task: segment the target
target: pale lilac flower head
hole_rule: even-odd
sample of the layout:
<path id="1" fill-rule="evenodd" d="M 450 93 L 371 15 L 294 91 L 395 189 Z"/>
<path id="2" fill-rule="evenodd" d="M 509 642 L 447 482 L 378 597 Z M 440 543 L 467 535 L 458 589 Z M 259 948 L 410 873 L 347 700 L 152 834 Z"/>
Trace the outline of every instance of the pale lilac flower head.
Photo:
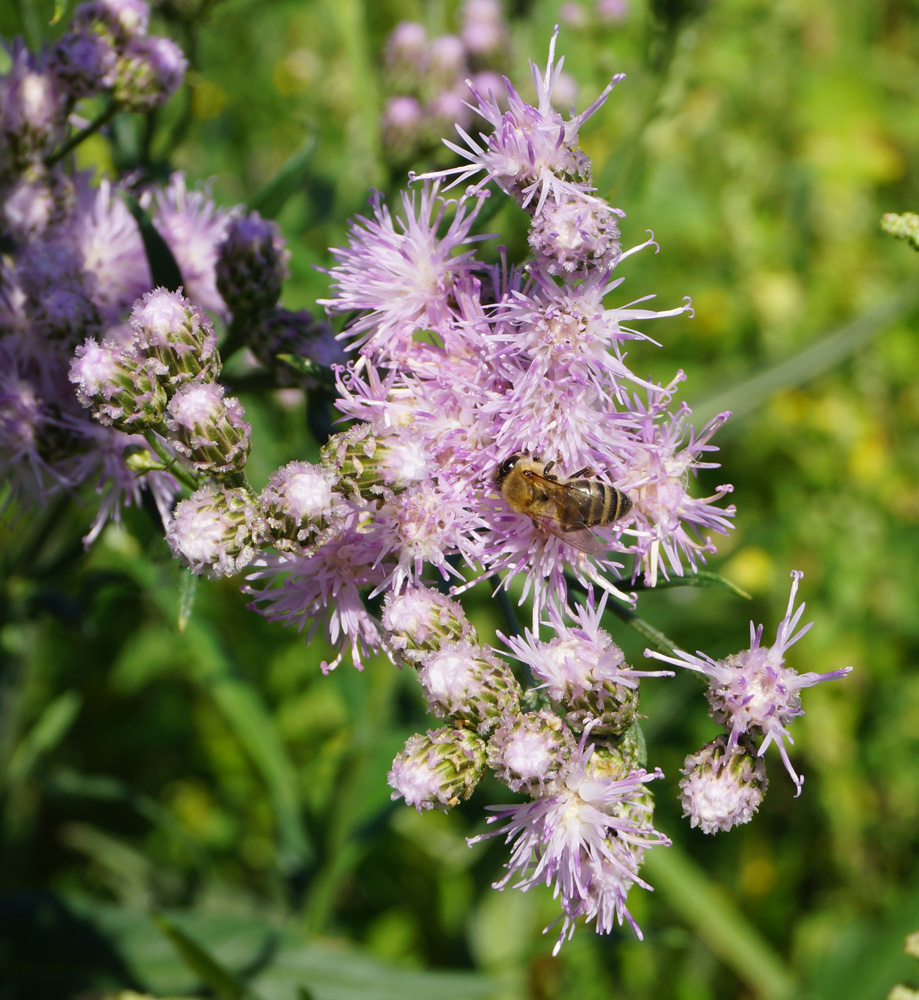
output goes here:
<path id="1" fill-rule="evenodd" d="M 195 574 L 204 573 L 212 577 L 235 575 L 252 561 L 259 547 L 265 541 L 265 526 L 258 509 L 245 489 L 224 487 L 208 483 L 177 505 L 166 530 L 166 538 L 176 557 L 181 559 Z"/>
<path id="2" fill-rule="evenodd" d="M 633 723 L 637 708 L 639 679 L 650 676 L 672 676 L 672 671 L 648 672 L 633 670 L 625 661 L 624 654 L 600 625 L 609 594 L 604 593 L 596 605 L 591 591 L 585 603 L 564 613 L 555 605 L 550 605 L 548 625 L 555 634 L 545 642 L 528 630 L 516 637 L 500 636 L 516 657 L 527 665 L 546 694 L 563 708 L 567 724 L 576 731 L 588 729 L 594 733 L 622 733 Z"/>
<path id="3" fill-rule="evenodd" d="M 483 173 L 473 188 L 476 192 L 492 180 L 523 207 L 538 213 L 549 196 L 556 201 L 569 197 L 592 201 L 589 162 L 578 146 L 578 134 L 581 127 L 605 102 L 614 85 L 623 78 L 623 74 L 616 75 L 597 99 L 582 113 L 566 120 L 552 107 L 551 98 L 565 59 L 555 62 L 556 29 L 551 42 L 546 73 L 541 77 L 535 65 L 531 63 L 537 94 L 537 106 L 524 102 L 507 79 L 508 110 L 503 112 L 496 99 L 470 87 L 476 102 L 474 109 L 495 129 L 489 137 L 480 133 L 481 144 L 461 128 L 456 129 L 469 148 L 444 140 L 447 146 L 467 161 L 467 165 L 423 175 L 416 178 L 452 176 L 451 186 Z"/>
<path id="4" fill-rule="evenodd" d="M 213 326 L 202 311 L 186 299 L 180 291 L 172 292 L 164 288 L 156 288 L 137 301 L 131 314 L 131 326 L 134 332 L 134 342 L 141 353 L 157 362 L 157 370 L 172 391 L 181 384 L 194 381 L 214 381 L 219 375 L 221 366 Z"/>
<path id="5" fill-rule="evenodd" d="M 548 200 L 534 218 L 528 238 L 539 265 L 552 275 L 585 271 L 590 268 L 605 271 L 613 270 L 618 260 L 621 250 L 617 217 L 625 214 L 599 201 L 587 202 L 578 198 L 564 198 L 557 200 Z"/>
<path id="6" fill-rule="evenodd" d="M 224 477 L 243 471 L 251 445 L 251 428 L 244 418 L 244 408 L 236 397 L 225 397 L 224 387 L 216 382 L 191 382 L 180 386 L 169 402 L 167 410 L 167 425 L 171 442 L 176 450 L 195 471 L 216 477 Z"/>
<path id="7" fill-rule="evenodd" d="M 148 427 L 156 427 L 163 419 L 166 403 L 166 394 L 155 373 L 152 363 L 136 352 L 111 341 L 98 342 L 88 338 L 83 345 L 77 347 L 70 369 L 70 380 L 75 386 L 77 396 L 83 406 L 92 409 L 94 417 L 104 425 L 113 425 L 122 430 L 139 431 Z"/>
<path id="8" fill-rule="evenodd" d="M 146 193 L 142 199 L 142 204 L 151 211 L 154 225 L 167 244 L 178 266 L 186 293 L 191 301 L 224 319 L 228 318 L 228 310 L 216 287 L 216 268 L 219 247 L 226 237 L 232 215 L 230 211 L 218 208 L 212 200 L 207 189 L 187 190 L 184 174 L 178 172 L 173 174 L 167 187 Z"/>
<path id="9" fill-rule="evenodd" d="M 402 798 L 419 812 L 436 807 L 445 810 L 451 808 L 469 797 L 485 771 L 485 745 L 483 739 L 470 730 L 445 727 L 410 737 L 395 759 L 388 778 L 393 800 Z"/>
<path id="10" fill-rule="evenodd" d="M 455 722 L 472 724 L 481 735 L 490 732 L 505 713 L 512 713 L 518 710 L 521 690 L 509 667 L 489 650 L 465 639 L 456 642 L 443 644 L 439 649 L 426 653 L 421 657 L 419 675 L 428 709 L 436 717 L 449 717 Z"/>
<path id="11" fill-rule="evenodd" d="M 758 809 L 766 790 L 767 782 L 764 760 L 743 743 L 731 754 L 727 749 L 728 737 L 722 734 L 699 751 L 686 757 L 682 771 L 680 786 L 684 817 L 690 818 L 692 827 L 699 827 L 703 833 L 712 834 L 749 822 Z"/>
<path id="12" fill-rule="evenodd" d="M 278 550 L 298 552 L 312 543 L 334 521 L 343 519 L 349 510 L 342 496 L 336 491 L 337 477 L 333 470 L 301 461 L 294 461 L 273 473 L 259 496 L 259 505 L 272 532 L 274 545 Z"/>
<path id="13" fill-rule="evenodd" d="M 650 890 L 650 886 L 639 877 L 638 870 L 648 848 L 670 842 L 651 825 L 651 802 L 645 784 L 663 776 L 660 771 L 650 774 L 638 769 L 614 775 L 605 768 L 592 767 L 592 747 L 582 745 L 572 754 L 567 766 L 548 794 L 520 805 L 491 807 L 497 814 L 488 818 L 490 823 L 504 823 L 498 829 L 470 840 L 472 844 L 487 837 L 503 835 L 507 844 L 513 844 L 507 874 L 495 887 L 503 889 L 517 876 L 514 887 L 526 890 L 541 883 L 550 886 L 561 903 L 563 923 L 554 954 L 572 933 L 577 916 L 595 919 L 597 933 L 608 933 L 616 923 L 628 922 L 639 939 L 642 934 L 626 905 L 628 892 L 634 883 Z"/>
<path id="14" fill-rule="evenodd" d="M 390 646 L 401 659 L 416 665 L 425 651 L 437 651 L 445 644 L 466 640 L 473 643 L 478 642 L 475 630 L 466 617 L 461 605 L 444 594 L 426 587 L 410 587 L 398 594 L 391 590 L 386 595 L 381 622 L 384 628 L 390 635 Z"/>
<path id="15" fill-rule="evenodd" d="M 387 75 L 398 90 L 414 90 L 419 86 L 428 65 L 428 40 L 427 33 L 423 25 L 417 22 L 405 22 L 398 23 L 387 39 L 384 59 Z"/>
<path id="16" fill-rule="evenodd" d="M 147 257 L 137 224 L 118 192 L 106 178 L 95 188 L 90 187 L 85 178 L 81 178 L 78 187 L 76 211 L 73 226 L 74 239 L 81 255 L 84 271 L 94 277 L 95 299 L 106 323 L 115 323 L 139 296 L 150 289 L 152 282 Z"/>
<path id="17" fill-rule="evenodd" d="M 71 216 L 76 198 L 73 181 L 62 170 L 55 168 L 48 170 L 37 166 L 28 170 L 26 174 L 16 177 L 12 184 L 4 187 L 0 200 L 0 231 L 5 241 L 19 247 L 39 237 L 48 236 Z"/>
<path id="18" fill-rule="evenodd" d="M 397 95 L 387 99 L 382 112 L 381 127 L 383 141 L 388 150 L 400 157 L 406 157 L 414 151 L 424 134 L 425 118 L 421 105 L 417 98 L 409 95 Z"/>
<path id="19" fill-rule="evenodd" d="M 180 47 L 169 38 L 158 36 L 143 36 L 131 39 L 120 53 L 115 65 L 113 85 L 113 97 L 125 110 L 138 113 L 147 112 L 165 103 L 180 86 L 184 78 L 188 63 Z"/>
<path id="20" fill-rule="evenodd" d="M 40 64 L 39 60 L 17 41 L 7 52 L 12 65 L 6 75 L 0 78 L 0 181 L 7 180 L 11 172 L 20 172 L 32 164 L 36 164 L 50 151 L 62 136 L 66 121 L 66 96 L 57 78 Z"/>
<path id="21" fill-rule="evenodd" d="M 489 739 L 488 750 L 488 763 L 495 776 L 513 791 L 537 796 L 546 794 L 548 789 L 556 790 L 555 782 L 575 751 L 576 743 L 573 734 L 553 712 L 543 710 L 505 716 Z"/>
<path id="22" fill-rule="evenodd" d="M 776 640 L 772 646 L 761 646 L 763 627 L 751 624 L 751 643 L 749 649 L 717 661 L 700 652 L 692 654 L 676 649 L 676 656 L 669 656 L 649 650 L 645 654 L 704 674 L 709 680 L 708 698 L 712 717 L 728 731 L 727 753 L 734 753 L 743 737 L 763 737 L 757 753 L 762 757 L 770 743 L 776 743 L 782 760 L 797 789 L 796 795 L 800 794 L 804 778 L 797 775 L 789 759 L 786 744 L 794 743 L 787 730 L 790 723 L 804 712 L 800 704 L 800 691 L 821 682 L 846 676 L 853 667 L 847 667 L 821 674 L 810 672 L 802 674 L 785 665 L 785 652 L 811 628 L 812 622 L 798 628 L 805 606 L 793 607 L 802 572 L 794 571 L 786 614 L 777 629 Z"/>
<path id="23" fill-rule="evenodd" d="M 464 0 L 461 12 L 462 23 L 461 36 L 464 47 L 469 54 L 478 58 L 503 56 L 509 44 L 508 31 L 500 0 Z"/>
<path id="24" fill-rule="evenodd" d="M 469 234 L 482 202 L 469 211 L 466 205 L 449 202 L 438 196 L 436 185 L 425 185 L 421 193 L 403 194 L 403 214 L 394 219 L 378 191 L 372 196 L 373 219 L 359 217 L 351 227 L 348 247 L 331 250 L 339 262 L 330 272 L 334 297 L 319 302 L 332 313 L 363 313 L 344 334 L 365 351 L 385 358 L 407 348 L 416 330 L 438 330 L 450 320 L 450 294 L 457 279 L 472 267 L 473 250 L 454 251 L 484 237 Z M 438 234 L 449 204 L 457 207 L 444 235 Z"/>

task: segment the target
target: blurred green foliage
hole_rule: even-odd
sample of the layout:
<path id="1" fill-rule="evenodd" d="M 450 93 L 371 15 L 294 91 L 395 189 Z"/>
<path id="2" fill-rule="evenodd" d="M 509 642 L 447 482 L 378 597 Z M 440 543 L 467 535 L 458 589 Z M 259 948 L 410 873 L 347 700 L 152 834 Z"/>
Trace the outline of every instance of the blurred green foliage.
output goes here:
<path id="1" fill-rule="evenodd" d="M 630 896 L 646 940 L 580 929 L 555 961 L 539 932 L 557 911 L 548 893 L 494 892 L 504 846 L 465 846 L 501 789 L 487 786 L 450 815 L 423 815 L 390 803 L 385 777 L 396 749 L 425 722 L 413 681 L 383 662 L 322 677 L 317 666 L 328 650 L 250 614 L 232 583 L 202 583 L 184 632 L 176 628 L 182 579 L 151 518 L 141 509 L 84 554 L 79 542 L 93 511 L 63 504 L 3 521 L 4 582 L 0 738 L 4 778 L 0 830 L 0 999 L 73 997 L 83 990 L 251 998 L 549 998 L 870 1000 L 916 973 L 901 944 L 919 920 L 919 494 L 919 351 L 916 323 L 918 257 L 878 228 L 882 213 L 919 210 L 919 5 L 913 0 L 713 0 L 706 4 L 632 2 L 618 25 L 562 24 L 559 46 L 584 108 L 617 70 L 628 74 L 583 134 L 601 192 L 626 211 L 623 246 L 635 245 L 652 229 L 661 252 L 645 251 L 623 264 L 625 299 L 655 293 L 662 309 L 690 294 L 696 315 L 645 329 L 664 345 L 632 345 L 655 378 L 686 370 L 685 397 L 702 419 L 725 407 L 738 412 L 720 435 L 722 465 L 699 488 L 733 482 L 738 525 L 710 565 L 754 596 L 750 604 L 720 590 L 678 589 L 642 596 L 641 615 L 685 646 L 720 657 L 747 644 L 747 619 L 765 622 L 767 640 L 784 610 L 790 568 L 805 570 L 802 592 L 816 625 L 791 660 L 800 671 L 856 667 L 847 680 L 806 692 L 794 756 L 807 780 L 800 800 L 770 751 L 771 789 L 756 820 L 730 834 L 707 838 L 680 819 L 676 794 L 681 758 L 715 733 L 693 677 L 644 685 L 649 760 L 668 774 L 658 791 L 657 823 L 676 843 L 649 856 L 647 874 L 657 891 Z M 365 208 L 369 186 L 395 192 L 405 181 L 382 157 L 380 56 L 386 35 L 400 19 L 421 19 L 432 35 L 454 29 L 457 3 L 384 0 L 172 0 L 160 13 L 193 60 L 188 89 L 163 113 L 156 136 L 181 135 L 167 165 L 163 144 L 148 147 L 150 163 L 211 181 L 215 198 L 275 209 L 294 256 L 284 304 L 309 308 L 326 290 L 327 247 L 343 243 L 348 216 Z M 282 462 L 315 456 L 301 404 L 244 398 L 253 426 L 256 487 Z M 512 78 L 523 84 L 528 56 L 544 66 L 551 30 L 569 3 L 512 0 Z M 51 35 L 52 4 L 19 0 L 0 11 L 2 34 Z M 105 141 L 96 137 L 80 148 L 80 163 L 105 171 L 112 162 Z M 522 253 L 523 228 L 508 208 L 492 224 Z M 497 622 L 485 587 L 470 612 L 487 633 Z M 616 633 L 635 663 L 644 643 Z"/>

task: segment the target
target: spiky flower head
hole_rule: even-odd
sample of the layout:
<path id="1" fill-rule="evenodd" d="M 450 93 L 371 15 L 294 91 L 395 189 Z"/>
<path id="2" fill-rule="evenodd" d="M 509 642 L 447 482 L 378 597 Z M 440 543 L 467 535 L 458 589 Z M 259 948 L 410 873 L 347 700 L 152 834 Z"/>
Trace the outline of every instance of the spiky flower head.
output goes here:
<path id="1" fill-rule="evenodd" d="M 310 545 L 336 518 L 343 517 L 347 510 L 343 497 L 337 491 L 338 480 L 333 470 L 301 461 L 294 461 L 272 473 L 266 486 L 259 496 L 259 504 L 272 533 L 274 546 L 281 551 L 299 552 Z"/>
<path id="2" fill-rule="evenodd" d="M 145 113 L 165 103 L 180 86 L 187 70 L 188 62 L 179 46 L 169 38 L 158 36 L 144 36 L 131 39 L 117 58 L 113 74 L 112 94 L 115 101 L 129 112 Z"/>
<path id="3" fill-rule="evenodd" d="M 435 463 L 422 438 L 416 435 L 404 434 L 377 435 L 369 423 L 360 423 L 331 437 L 321 450 L 321 463 L 336 472 L 344 487 L 356 496 L 375 500 L 386 490 L 399 493 L 416 483 L 429 479 L 435 468 Z"/>
<path id="4" fill-rule="evenodd" d="M 727 751 L 733 755 L 743 737 L 763 737 L 757 752 L 761 757 L 770 744 L 775 742 L 787 771 L 795 784 L 799 796 L 804 778 L 797 775 L 789 759 L 786 744 L 794 743 L 787 728 L 795 718 L 803 714 L 800 702 L 800 691 L 822 682 L 846 676 L 853 668 L 847 667 L 824 673 L 809 672 L 802 674 L 785 665 L 786 651 L 812 627 L 812 622 L 797 629 L 805 608 L 803 603 L 795 610 L 794 603 L 802 572 L 793 570 L 791 591 L 785 616 L 779 624 L 774 645 L 761 646 L 763 626 L 750 625 L 751 648 L 717 661 L 700 652 L 693 655 L 678 649 L 673 657 L 647 649 L 645 655 L 670 662 L 705 675 L 709 681 L 708 698 L 712 717 L 726 728 L 728 735 Z"/>
<path id="5" fill-rule="evenodd" d="M 517 876 L 514 886 L 524 891 L 540 883 L 551 886 L 562 907 L 562 927 L 553 953 L 573 934 L 576 919 L 581 916 L 594 921 L 598 933 L 609 933 L 616 923 L 628 922 L 639 939 L 642 935 L 625 902 L 633 884 L 652 889 L 637 873 L 648 848 L 671 843 L 652 827 L 652 805 L 646 783 L 663 776 L 659 770 L 651 774 L 639 769 L 615 777 L 591 766 L 592 748 L 583 740 L 549 793 L 513 807 L 496 806 L 488 822 L 502 825 L 487 834 L 470 839 L 470 845 L 487 837 L 504 835 L 506 843 L 513 844 L 507 874 L 495 887 L 503 889 Z"/>
<path id="6" fill-rule="evenodd" d="M 419 586 L 408 588 L 398 594 L 390 591 L 386 594 L 381 624 L 389 634 L 391 647 L 403 661 L 417 666 L 424 652 L 440 650 L 445 644 L 466 640 L 473 643 L 477 642 L 476 630 L 467 619 L 460 603 L 433 589 Z"/>
<path id="7" fill-rule="evenodd" d="M 425 809 L 440 808 L 446 810 L 469 798 L 485 770 L 485 741 L 469 729 L 457 729 L 448 726 L 410 737 L 395 759 L 388 778 L 393 800 L 402 798 L 421 813 Z"/>
<path id="8" fill-rule="evenodd" d="M 505 112 L 493 94 L 482 94 L 470 83 L 476 111 L 495 129 L 488 137 L 480 133 L 481 145 L 458 125 L 457 130 L 467 147 L 445 140 L 445 145 L 467 161 L 467 165 L 419 176 L 415 179 L 452 176 L 450 187 L 482 173 L 472 190 L 478 191 L 493 179 L 501 189 L 534 214 L 540 212 L 547 199 L 562 201 L 570 198 L 593 201 L 589 161 L 578 147 L 578 134 L 582 126 L 604 103 L 615 85 L 625 74 L 616 75 L 596 100 L 582 113 L 566 120 L 551 106 L 552 93 L 561 75 L 564 58 L 555 61 L 556 28 L 550 44 L 548 63 L 544 76 L 531 64 L 537 99 L 535 107 L 524 101 L 505 77 L 508 108 Z"/>
<path id="9" fill-rule="evenodd" d="M 513 791 L 535 796 L 544 795 L 557 779 L 576 748 L 576 739 L 558 716 L 546 709 L 525 713 L 508 715 L 503 719 L 489 739 L 488 748 L 488 763 L 495 776 Z"/>
<path id="10" fill-rule="evenodd" d="M 638 707 L 638 682 L 641 677 L 666 675 L 671 672 L 645 672 L 632 670 L 625 660 L 624 654 L 599 624 L 609 596 L 605 592 L 596 605 L 591 592 L 586 603 L 577 607 L 573 615 L 574 622 L 556 606 L 550 606 L 548 624 L 555 634 L 548 640 L 540 640 L 530 629 L 516 637 L 502 637 L 515 656 L 528 665 L 543 690 L 560 708 L 568 725 L 578 733 L 589 728 L 594 735 L 623 733 L 633 724 Z"/>

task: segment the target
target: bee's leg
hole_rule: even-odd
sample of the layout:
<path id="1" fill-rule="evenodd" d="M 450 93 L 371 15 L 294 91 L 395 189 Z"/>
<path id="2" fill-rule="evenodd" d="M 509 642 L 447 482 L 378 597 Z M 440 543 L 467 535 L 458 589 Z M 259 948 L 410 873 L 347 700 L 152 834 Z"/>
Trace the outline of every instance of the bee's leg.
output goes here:
<path id="1" fill-rule="evenodd" d="M 544 478 L 550 479 L 557 482 L 557 477 L 551 474 L 551 470 L 558 464 L 554 461 L 551 461 L 545 465 L 542 474 Z"/>
<path id="2" fill-rule="evenodd" d="M 593 476 L 595 472 L 591 467 L 585 467 L 580 470 L 572 474 L 569 478 L 571 479 L 575 479 L 583 477 L 587 477 L 588 478 Z"/>

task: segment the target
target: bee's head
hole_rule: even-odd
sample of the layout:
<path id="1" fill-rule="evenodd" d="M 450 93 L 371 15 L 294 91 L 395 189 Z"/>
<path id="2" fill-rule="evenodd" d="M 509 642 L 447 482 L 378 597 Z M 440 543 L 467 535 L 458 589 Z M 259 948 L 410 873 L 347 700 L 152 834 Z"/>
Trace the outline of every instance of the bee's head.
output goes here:
<path id="1" fill-rule="evenodd" d="M 522 453 L 515 453 L 503 461 L 496 469 L 494 475 L 494 483 L 497 488 L 500 489 L 505 479 L 521 459 L 525 457 Z"/>

